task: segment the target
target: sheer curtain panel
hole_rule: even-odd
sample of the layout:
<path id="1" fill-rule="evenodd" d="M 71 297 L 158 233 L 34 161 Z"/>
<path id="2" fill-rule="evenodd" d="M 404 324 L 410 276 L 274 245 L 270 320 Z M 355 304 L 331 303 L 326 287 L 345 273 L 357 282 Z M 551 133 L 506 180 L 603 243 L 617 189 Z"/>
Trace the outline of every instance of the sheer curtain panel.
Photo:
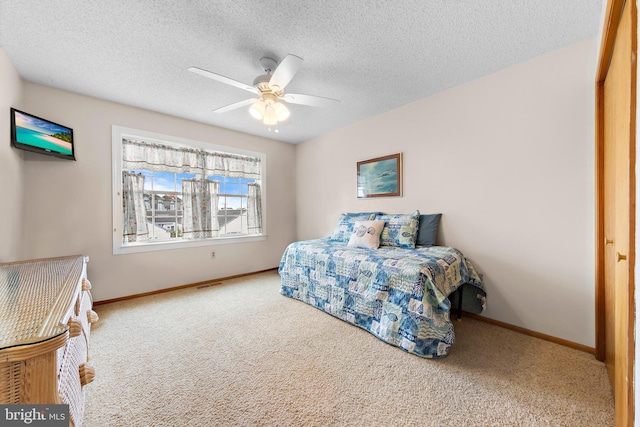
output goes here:
<path id="1" fill-rule="evenodd" d="M 262 234 L 262 211 L 261 188 L 257 182 L 248 184 L 247 221 L 249 234 Z"/>
<path id="2" fill-rule="evenodd" d="M 182 179 L 182 185 L 183 207 L 183 238 L 188 239 L 196 239 L 218 237 L 219 233 L 219 225 L 217 216 L 220 182 L 212 180 L 190 179 Z"/>
<path id="3" fill-rule="evenodd" d="M 144 202 L 144 175 L 131 172 L 123 171 L 123 242 L 138 242 L 148 240 L 148 230 L 146 216 L 146 208 Z"/>

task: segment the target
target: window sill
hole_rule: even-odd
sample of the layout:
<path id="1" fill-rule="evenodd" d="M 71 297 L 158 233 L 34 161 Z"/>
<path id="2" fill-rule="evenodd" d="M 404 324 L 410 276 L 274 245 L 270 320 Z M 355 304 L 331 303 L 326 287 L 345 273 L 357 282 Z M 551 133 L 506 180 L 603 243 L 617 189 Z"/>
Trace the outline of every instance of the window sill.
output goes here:
<path id="1" fill-rule="evenodd" d="M 212 239 L 202 239 L 190 241 L 184 240 L 178 241 L 174 241 L 134 243 L 114 245 L 112 254 L 116 255 L 167 250 L 181 249 L 206 246 L 215 246 L 227 244 L 247 243 L 266 240 L 268 236 L 264 235 L 229 237 L 223 237 Z"/>

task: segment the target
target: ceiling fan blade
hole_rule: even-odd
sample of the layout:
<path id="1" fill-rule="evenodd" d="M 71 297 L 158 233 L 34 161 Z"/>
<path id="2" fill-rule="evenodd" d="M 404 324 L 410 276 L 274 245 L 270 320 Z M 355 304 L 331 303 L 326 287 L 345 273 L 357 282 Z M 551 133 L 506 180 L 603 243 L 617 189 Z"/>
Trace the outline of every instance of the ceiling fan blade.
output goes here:
<path id="1" fill-rule="evenodd" d="M 329 98 L 312 95 L 298 94 L 294 94 L 288 93 L 281 97 L 282 100 L 288 102 L 288 103 L 304 105 L 319 107 L 323 107 L 335 105 L 340 103 L 341 101 Z"/>
<path id="2" fill-rule="evenodd" d="M 259 100 L 256 98 L 251 98 L 245 100 L 230 104 L 226 106 L 213 110 L 213 112 L 218 113 L 222 113 L 243 107 L 252 104 Z"/>
<path id="3" fill-rule="evenodd" d="M 297 72 L 303 60 L 303 59 L 297 56 L 289 54 L 282 60 L 273 73 L 269 82 L 269 86 L 276 92 L 284 89 L 285 87 L 291 80 Z"/>
<path id="4" fill-rule="evenodd" d="M 255 94 L 260 94 L 260 91 L 254 87 L 232 79 L 197 67 L 191 67 L 187 70 L 194 73 L 235 87 L 246 90 Z"/>

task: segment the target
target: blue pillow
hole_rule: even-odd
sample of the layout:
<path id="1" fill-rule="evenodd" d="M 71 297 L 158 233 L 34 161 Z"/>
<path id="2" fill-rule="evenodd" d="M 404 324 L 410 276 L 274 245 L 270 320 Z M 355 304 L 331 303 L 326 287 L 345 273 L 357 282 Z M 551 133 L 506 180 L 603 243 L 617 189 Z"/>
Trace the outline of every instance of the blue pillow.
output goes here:
<path id="1" fill-rule="evenodd" d="M 419 220 L 419 224 L 418 235 L 416 241 L 416 245 L 431 246 L 436 245 L 436 237 L 441 217 L 442 214 L 421 214 Z"/>
<path id="2" fill-rule="evenodd" d="M 374 220 L 376 216 L 380 212 L 360 212 L 358 213 L 343 213 L 335 227 L 333 234 L 330 236 L 330 240 L 348 243 L 352 233 L 356 221 L 361 221 Z"/>

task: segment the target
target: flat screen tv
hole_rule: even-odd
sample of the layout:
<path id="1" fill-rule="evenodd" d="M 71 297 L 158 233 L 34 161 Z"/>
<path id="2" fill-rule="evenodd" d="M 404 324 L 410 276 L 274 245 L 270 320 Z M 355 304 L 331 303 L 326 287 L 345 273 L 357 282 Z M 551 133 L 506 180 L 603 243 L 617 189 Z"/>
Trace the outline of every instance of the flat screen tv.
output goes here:
<path id="1" fill-rule="evenodd" d="M 33 115 L 11 108 L 11 144 L 16 148 L 24 150 L 70 160 L 75 160 L 74 149 L 73 130 L 69 128 Z"/>

